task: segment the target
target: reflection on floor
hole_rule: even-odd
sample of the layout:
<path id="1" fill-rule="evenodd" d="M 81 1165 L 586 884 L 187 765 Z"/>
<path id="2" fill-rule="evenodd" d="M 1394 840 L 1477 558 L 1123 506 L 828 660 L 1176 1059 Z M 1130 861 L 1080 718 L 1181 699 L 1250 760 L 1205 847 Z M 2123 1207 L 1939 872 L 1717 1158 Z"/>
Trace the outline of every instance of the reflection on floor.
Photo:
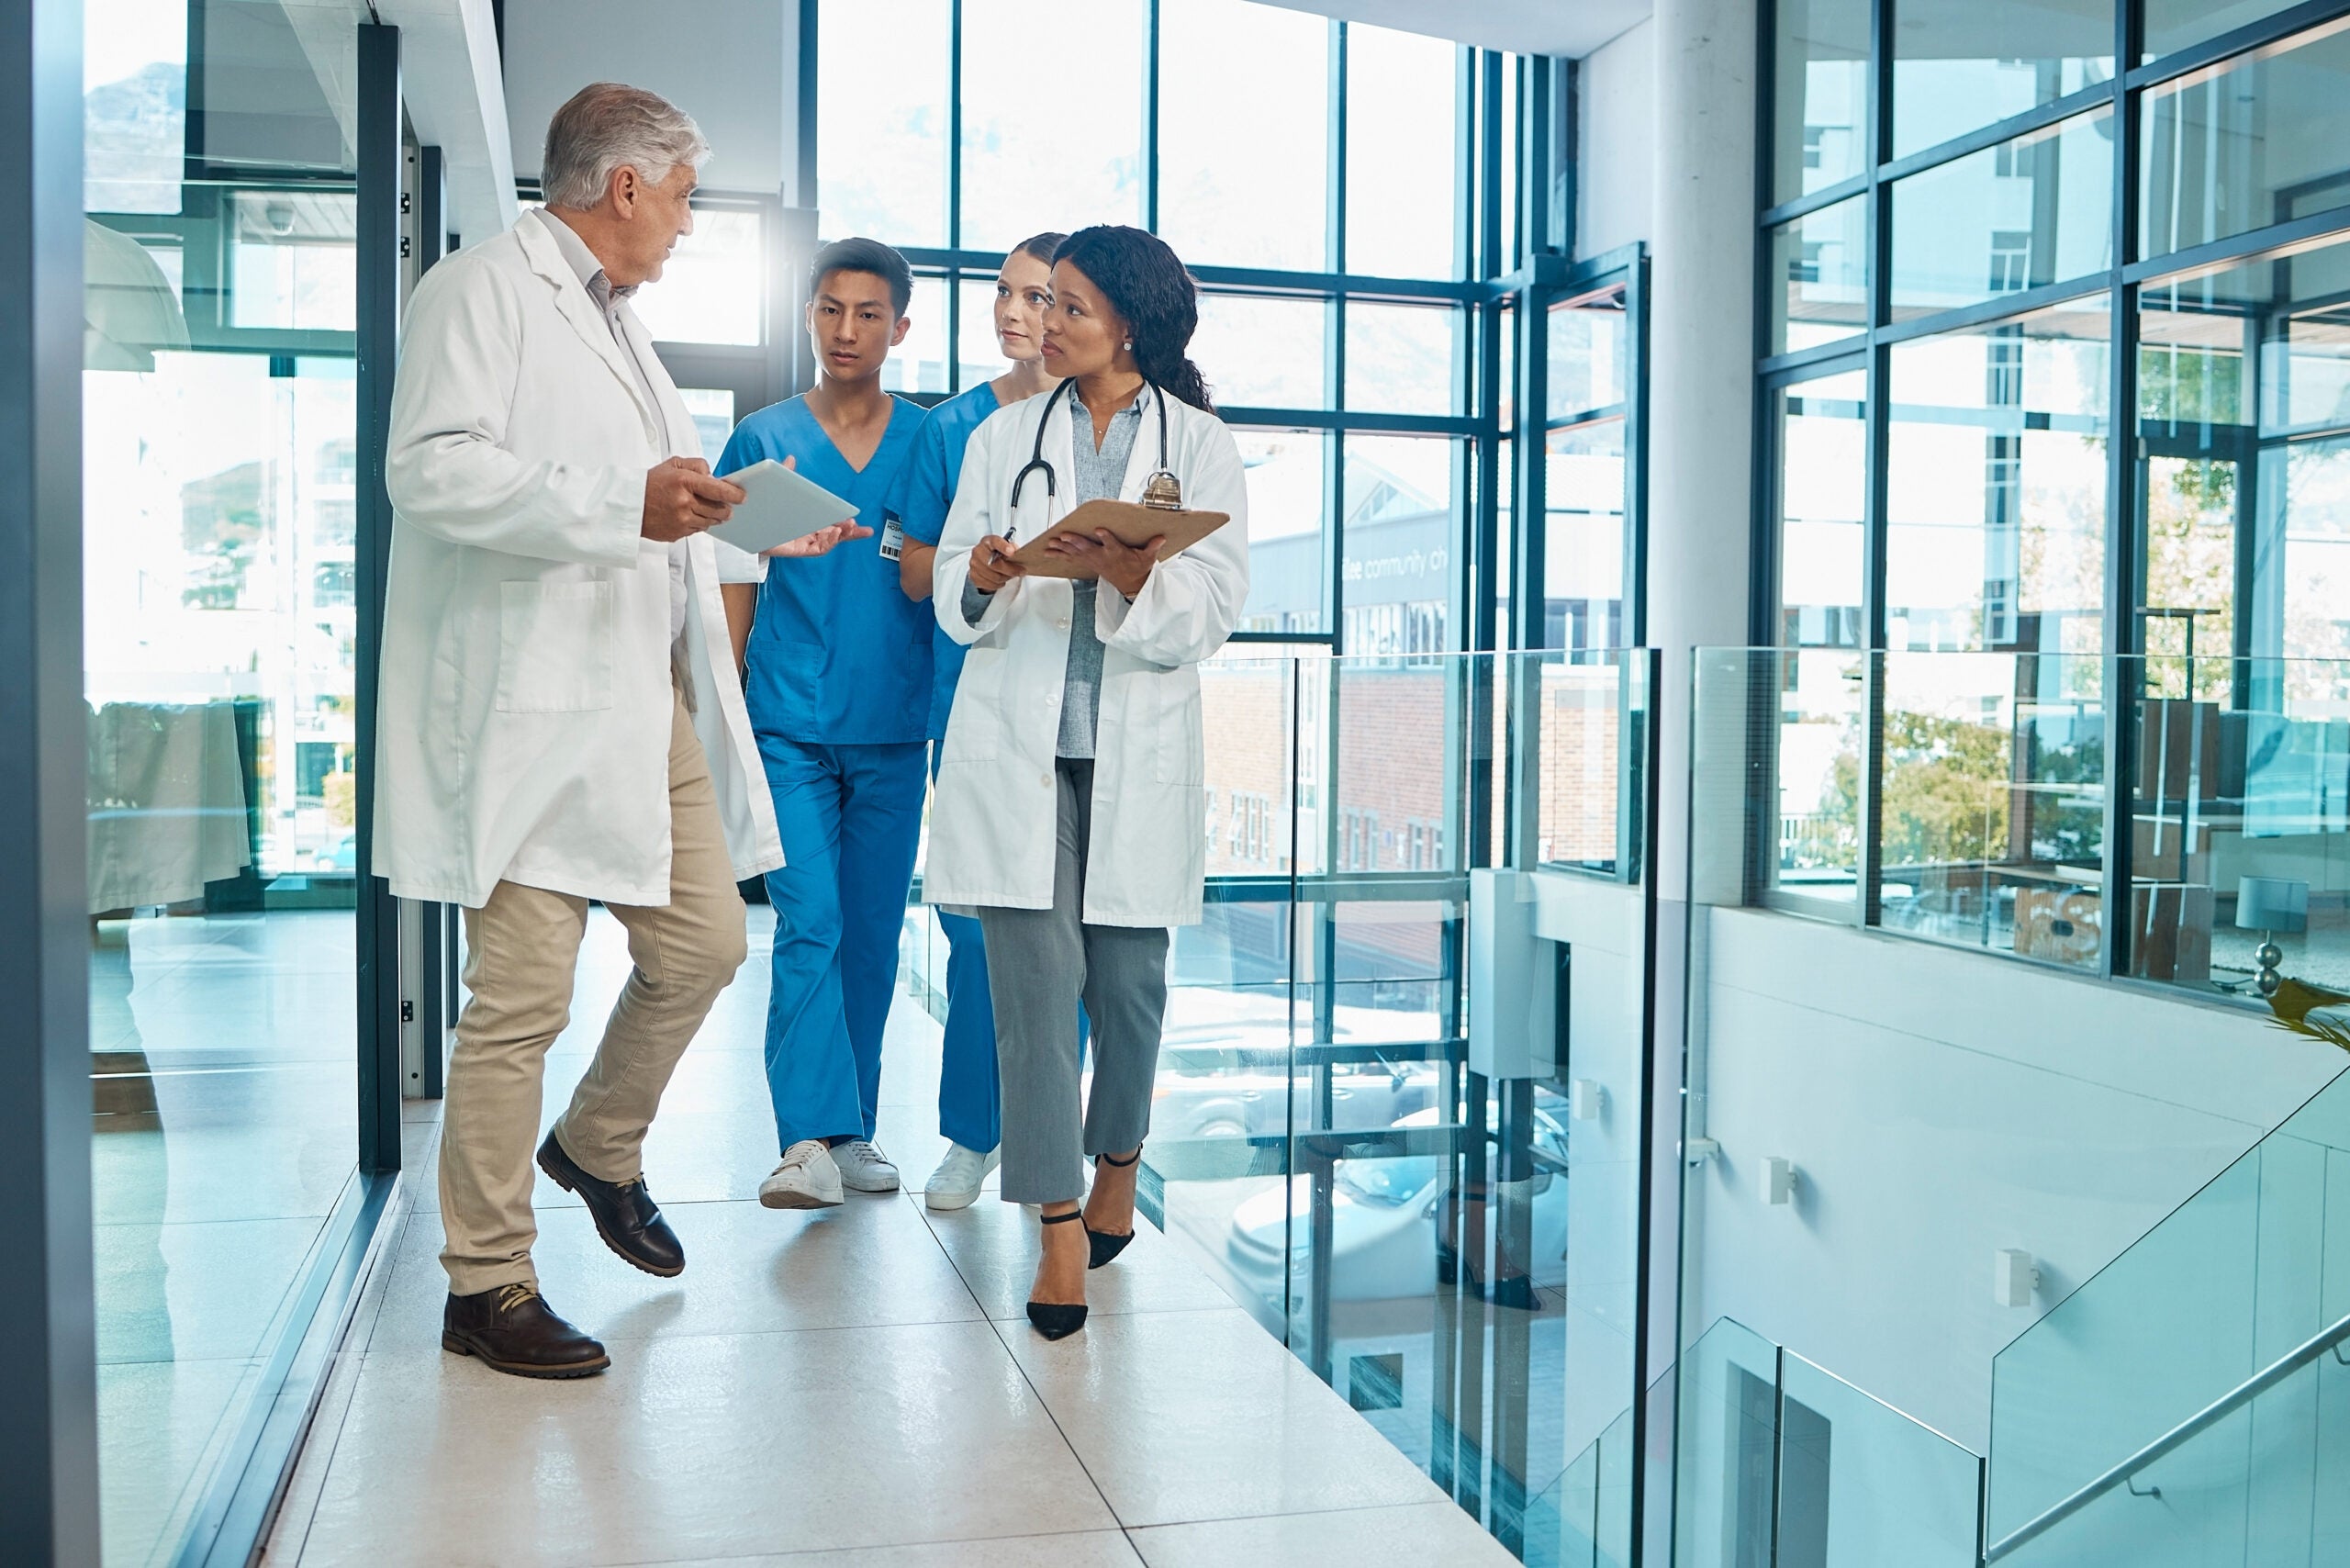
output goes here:
<path id="1" fill-rule="evenodd" d="M 278 1317 L 356 1161 L 352 921 L 348 913 L 288 912 L 102 921 L 95 931 L 90 987 L 93 1051 L 141 1052 L 151 1073 L 155 1114 L 106 1122 L 92 1145 L 104 1558 L 110 1565 L 167 1561 L 217 1462 L 243 1418 Z"/>
<path id="2" fill-rule="evenodd" d="M 278 1522 L 268 1561 L 317 1565 L 760 1562 L 845 1568 L 1231 1564 L 1472 1564 L 1512 1560 L 1402 1455 L 1148 1226 L 1118 1264 L 1091 1277 L 1094 1318 L 1081 1335 L 1047 1346 L 1024 1322 L 1035 1222 L 990 1194 L 962 1214 L 930 1215 L 914 1194 L 862 1198 L 817 1215 L 763 1211 L 754 1193 L 776 1156 L 760 1058 L 767 922 L 758 919 L 749 965 L 684 1063 L 647 1148 L 648 1178 L 689 1249 L 687 1274 L 670 1282 L 635 1273 L 607 1254 L 575 1200 L 542 1182 L 539 1263 L 551 1303 L 607 1340 L 616 1363 L 602 1378 L 554 1385 L 504 1377 L 438 1350 L 440 1227 L 431 1180 L 435 1106 L 411 1106 L 409 1209 L 364 1301 Z M 901 1000 L 885 1056 L 879 1140 L 916 1183 L 945 1149 L 935 1132 L 936 1027 Z M 627 963 L 616 926 L 598 916 L 573 1026 L 550 1057 L 549 1116 L 575 1080 Z"/>

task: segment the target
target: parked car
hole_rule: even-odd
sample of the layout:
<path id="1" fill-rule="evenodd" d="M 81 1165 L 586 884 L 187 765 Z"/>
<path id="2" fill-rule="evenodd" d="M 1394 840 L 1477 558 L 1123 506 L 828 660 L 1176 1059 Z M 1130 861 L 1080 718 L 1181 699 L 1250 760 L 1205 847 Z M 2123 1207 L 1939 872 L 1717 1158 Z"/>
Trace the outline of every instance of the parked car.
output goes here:
<path id="1" fill-rule="evenodd" d="M 1437 1211 L 1444 1192 L 1439 1156 L 1418 1155 L 1341 1160 L 1333 1185 L 1333 1252 L 1330 1266 L 1332 1301 L 1391 1300 L 1426 1296 L 1436 1290 Z M 1231 1215 L 1225 1259 L 1240 1284 L 1265 1301 L 1283 1299 L 1281 1192 L 1278 1187 L 1245 1201 Z M 1538 1285 L 1563 1284 L 1568 1218 L 1564 1177 L 1539 1168 L 1529 1182 L 1532 1190 L 1532 1256 L 1527 1269 Z M 1300 1175 L 1290 1179 L 1289 1205 L 1296 1223 L 1289 1226 L 1291 1310 L 1303 1306 L 1302 1285 L 1309 1260 L 1311 1177 Z M 1543 1153 L 1563 1163 L 1566 1151 L 1566 1131 L 1550 1108 L 1539 1103 L 1534 1114 L 1534 1142 Z M 1438 1111 L 1432 1105 L 1398 1118 L 1397 1126 L 1437 1126 Z"/>
<path id="2" fill-rule="evenodd" d="M 318 852 L 314 857 L 312 870 L 319 872 L 354 872 L 356 868 L 356 834 L 346 834 L 335 844 Z"/>

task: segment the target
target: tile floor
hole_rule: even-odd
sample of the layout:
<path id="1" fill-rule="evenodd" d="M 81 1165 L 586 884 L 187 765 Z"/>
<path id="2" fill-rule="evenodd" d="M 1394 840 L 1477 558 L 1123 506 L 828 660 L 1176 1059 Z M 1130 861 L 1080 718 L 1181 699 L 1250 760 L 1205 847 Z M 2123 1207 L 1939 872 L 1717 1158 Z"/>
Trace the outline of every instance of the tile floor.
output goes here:
<path id="1" fill-rule="evenodd" d="M 815 1215 L 761 1210 L 754 1193 L 775 1157 L 759 1049 L 764 985 L 755 974 L 733 990 L 686 1061 L 647 1148 L 647 1176 L 689 1251 L 687 1273 L 668 1282 L 633 1272 L 606 1252 L 576 1200 L 542 1183 L 539 1265 L 551 1303 L 610 1345 L 613 1371 L 576 1383 L 509 1379 L 438 1350 L 441 1227 L 431 1181 L 435 1107 L 411 1105 L 411 1174 L 386 1254 L 368 1286 L 263 1560 L 272 1564 L 772 1564 L 778 1568 L 1179 1568 L 1191 1563 L 1444 1567 L 1514 1561 L 1367 1423 L 1149 1226 L 1118 1263 L 1092 1277 L 1094 1317 L 1084 1333 L 1055 1345 L 1035 1338 L 1023 1316 L 1035 1222 L 990 1193 L 961 1214 L 930 1214 L 913 1194 L 863 1198 Z M 936 1028 L 901 999 L 886 1051 L 878 1139 L 917 1184 L 945 1148 L 935 1131 Z M 601 917 L 583 969 L 579 1020 L 549 1057 L 549 1116 L 579 1072 L 625 958 Z"/>

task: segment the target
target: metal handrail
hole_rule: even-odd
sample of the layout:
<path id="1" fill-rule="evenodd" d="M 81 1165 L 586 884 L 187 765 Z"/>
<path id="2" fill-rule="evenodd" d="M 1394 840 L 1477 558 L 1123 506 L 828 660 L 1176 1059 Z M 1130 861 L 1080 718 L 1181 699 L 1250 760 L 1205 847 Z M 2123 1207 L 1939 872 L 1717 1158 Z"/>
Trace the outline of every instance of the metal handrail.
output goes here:
<path id="1" fill-rule="evenodd" d="M 1986 1564 L 1997 1562 L 2210 1428 L 2244 1404 L 2273 1388 L 2350 1337 L 2350 1316 L 2345 1316 L 2124 1461 L 1991 1546 L 1983 1556 Z"/>

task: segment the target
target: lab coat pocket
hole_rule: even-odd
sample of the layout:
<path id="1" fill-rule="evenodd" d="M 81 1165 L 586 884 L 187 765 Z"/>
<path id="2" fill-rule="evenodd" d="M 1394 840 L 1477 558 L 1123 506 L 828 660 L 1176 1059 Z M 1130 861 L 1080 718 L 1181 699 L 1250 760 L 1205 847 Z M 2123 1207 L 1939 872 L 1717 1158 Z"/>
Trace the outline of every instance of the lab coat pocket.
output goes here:
<path id="1" fill-rule="evenodd" d="M 1186 666 L 1167 676 L 1144 678 L 1164 681 L 1178 690 L 1170 691 L 1154 726 L 1153 777 L 1158 783 L 1199 788 L 1204 781 L 1203 717 L 1195 666 Z"/>
<path id="2" fill-rule="evenodd" d="M 603 710 L 613 706 L 614 589 L 609 581 L 536 582 L 524 580 L 501 583 L 500 644 L 496 701 L 498 711 L 511 712 L 556 712 Z"/>

